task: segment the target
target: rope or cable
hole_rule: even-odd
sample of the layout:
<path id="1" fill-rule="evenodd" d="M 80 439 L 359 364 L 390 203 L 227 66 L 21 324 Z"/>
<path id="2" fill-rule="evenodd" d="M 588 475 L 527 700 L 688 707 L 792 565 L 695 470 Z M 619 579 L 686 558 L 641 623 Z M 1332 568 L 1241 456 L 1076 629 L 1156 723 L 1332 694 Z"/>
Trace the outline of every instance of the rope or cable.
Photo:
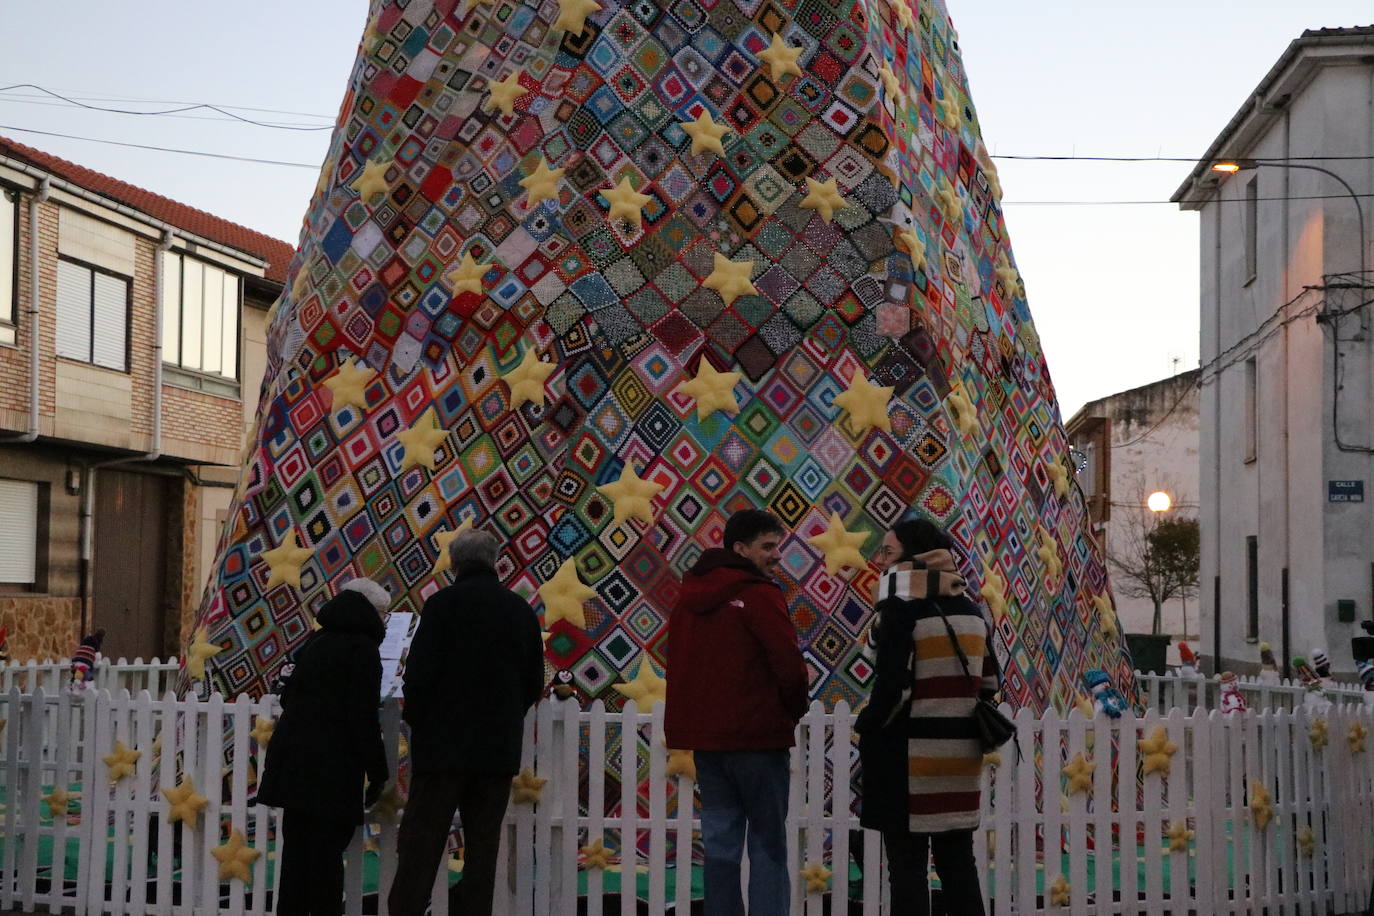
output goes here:
<path id="1" fill-rule="evenodd" d="M 288 167 L 318 170 L 319 165 L 263 159 L 202 151 L 171 148 L 157 146 L 94 138 L 6 125 L 0 125 L 0 131 L 11 131 L 98 143 L 123 147 L 209 158 Z"/>
<path id="2" fill-rule="evenodd" d="M 195 103 L 158 111 L 146 111 L 99 106 L 90 104 L 31 83 L 24 83 L 0 87 L 0 93 L 18 89 L 31 89 L 60 100 L 74 106 L 89 110 L 137 116 L 160 116 L 180 114 L 198 110 L 210 110 L 236 121 L 260 127 L 298 131 L 316 131 L 333 129 L 333 124 L 314 126 L 296 126 L 260 121 L 237 114 L 227 108 L 207 103 Z"/>

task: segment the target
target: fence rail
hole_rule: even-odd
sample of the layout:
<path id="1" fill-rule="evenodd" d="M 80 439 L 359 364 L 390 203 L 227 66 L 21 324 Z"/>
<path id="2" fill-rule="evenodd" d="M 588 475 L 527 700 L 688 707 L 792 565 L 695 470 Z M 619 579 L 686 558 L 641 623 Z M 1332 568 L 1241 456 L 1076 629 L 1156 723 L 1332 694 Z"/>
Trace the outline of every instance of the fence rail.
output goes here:
<path id="1" fill-rule="evenodd" d="M 1228 715 L 1202 709 L 1119 719 L 1017 713 L 1019 755 L 1010 744 L 984 772 L 983 823 L 974 840 L 991 913 L 1245 913 L 1281 907 L 1290 912 L 1358 912 L 1365 904 L 1374 872 L 1374 755 L 1350 740 L 1357 727 L 1374 732 L 1374 710 L 1347 704 L 1318 715 L 1304 708 Z M 249 805 L 262 756 L 251 731 L 257 719 L 275 714 L 274 702 L 99 693 L 22 693 L 17 687 L 0 697 L 4 820 L 0 832 L 0 908 L 68 908 L 78 913 L 270 913 L 280 849 L 277 812 Z M 648 713 L 550 701 L 539 704 L 526 721 L 523 766 L 548 781 L 537 805 L 511 804 L 504 828 L 497 912 L 575 914 L 581 895 L 588 915 L 687 912 L 692 890 L 693 843 L 699 830 L 689 780 L 667 776 L 661 706 Z M 791 912 L 815 915 L 852 906 L 868 916 L 887 911 L 878 837 L 859 828 L 852 801 L 852 716 L 844 704 L 829 713 L 816 705 L 799 724 L 790 791 L 789 862 L 795 876 Z M 366 872 L 386 887 L 394 870 L 395 825 L 387 823 L 365 844 L 360 833 L 347 854 L 348 913 L 361 914 Z M 259 853 L 249 881 L 220 880 L 213 852 L 236 828 Z M 161 790 L 173 788 L 189 775 L 207 804 L 194 824 L 172 823 Z M 140 753 L 132 775 L 111 784 L 105 761 L 117 740 Z M 599 838 L 621 863 L 620 874 L 587 867 L 578 850 Z M 1090 791 L 1071 791 L 1061 770 L 1082 753 L 1090 764 Z M 800 870 L 818 862 L 835 872 L 826 892 L 807 892 Z M 384 706 L 384 737 L 394 765 L 401 732 L 397 703 Z M 54 787 L 80 794 L 67 815 L 48 815 Z M 442 869 L 433 896 L 434 913 L 446 914 L 448 869 Z M 1168 766 L 1146 764 L 1138 742 L 1154 739 Z M 859 851 L 869 867 L 851 877 L 851 859 Z"/>
<path id="2" fill-rule="evenodd" d="M 1136 672 L 1136 683 L 1142 705 L 1165 712 L 1173 708 L 1193 709 L 1198 706 L 1208 709 L 1220 708 L 1220 682 L 1215 678 L 1149 674 Z M 1310 693 L 1300 681 L 1274 678 L 1269 680 L 1257 677 L 1237 677 L 1237 684 L 1248 705 L 1254 709 L 1295 709 L 1310 704 Z M 1334 682 L 1319 695 L 1333 705 L 1374 704 L 1374 692 L 1365 691 L 1359 683 Z"/>
<path id="3" fill-rule="evenodd" d="M 160 696 L 174 688 L 179 669 L 179 662 L 176 656 L 163 660 L 155 658 L 147 662 L 140 658 L 129 661 L 122 657 L 115 659 L 99 656 L 94 667 L 93 683 L 94 689 L 114 692 L 127 689 L 131 694 L 146 690 L 155 696 Z M 31 661 L 25 662 L 0 663 L 0 692 L 7 693 L 16 686 L 23 692 L 32 692 L 40 687 L 51 697 L 67 686 L 70 678 L 70 659 Z"/>

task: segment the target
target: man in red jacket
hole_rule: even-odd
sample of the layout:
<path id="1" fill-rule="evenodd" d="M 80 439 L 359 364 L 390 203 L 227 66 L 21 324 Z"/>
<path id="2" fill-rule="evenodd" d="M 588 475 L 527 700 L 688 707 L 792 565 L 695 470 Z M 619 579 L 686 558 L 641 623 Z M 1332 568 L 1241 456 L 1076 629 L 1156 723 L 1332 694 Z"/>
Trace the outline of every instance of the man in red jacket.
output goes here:
<path id="1" fill-rule="evenodd" d="M 791 895 L 791 874 L 786 861 L 786 822 L 790 755 L 796 723 L 807 709 L 807 672 L 780 585 L 770 576 L 781 560 L 780 545 L 786 530 L 775 516 L 753 508 L 732 515 L 724 530 L 724 547 L 706 551 L 684 578 L 681 596 L 668 621 L 667 653 L 669 671 L 665 715 L 667 745 L 694 751 L 701 798 L 706 916 L 737 916 L 745 911 L 741 891 L 741 857 L 747 838 L 750 867 L 748 912 L 753 916 L 786 915 Z"/>

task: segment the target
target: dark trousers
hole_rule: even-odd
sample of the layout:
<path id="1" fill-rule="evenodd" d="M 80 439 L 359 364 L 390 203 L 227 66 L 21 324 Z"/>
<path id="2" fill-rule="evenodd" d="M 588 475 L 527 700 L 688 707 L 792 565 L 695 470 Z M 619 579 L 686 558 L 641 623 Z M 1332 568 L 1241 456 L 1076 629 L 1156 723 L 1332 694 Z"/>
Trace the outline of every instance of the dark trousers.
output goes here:
<path id="1" fill-rule="evenodd" d="M 424 916 L 456 808 L 461 818 L 464 853 L 459 912 L 463 916 L 489 916 L 492 910 L 501 825 L 512 788 L 510 776 L 442 774 L 420 774 L 414 777 L 397 837 L 398 867 L 387 899 L 391 916 Z"/>
<path id="2" fill-rule="evenodd" d="M 284 810 L 281 826 L 282 841 L 281 872 L 275 911 L 280 916 L 340 916 L 343 912 L 344 867 L 342 857 L 358 826 L 354 818 L 334 818 L 311 811 L 289 807 Z"/>
<path id="3" fill-rule="evenodd" d="M 959 830 L 929 834 L 900 831 L 884 831 L 883 840 L 888 860 L 891 912 L 895 916 L 927 916 L 931 913 L 928 880 L 929 858 L 933 854 L 936 872 L 941 882 L 944 911 L 951 916 L 984 916 L 985 912 L 976 864 L 973 853 L 973 830 Z"/>
<path id="4" fill-rule="evenodd" d="M 696 751 L 695 758 L 701 801 L 701 831 L 705 858 L 704 869 L 704 916 L 742 916 L 746 911 L 741 885 L 741 860 L 747 844 L 750 867 L 747 912 L 752 916 L 786 916 L 790 902 L 790 889 L 794 876 L 788 869 L 786 830 L 790 752 L 783 749 L 764 751 Z"/>

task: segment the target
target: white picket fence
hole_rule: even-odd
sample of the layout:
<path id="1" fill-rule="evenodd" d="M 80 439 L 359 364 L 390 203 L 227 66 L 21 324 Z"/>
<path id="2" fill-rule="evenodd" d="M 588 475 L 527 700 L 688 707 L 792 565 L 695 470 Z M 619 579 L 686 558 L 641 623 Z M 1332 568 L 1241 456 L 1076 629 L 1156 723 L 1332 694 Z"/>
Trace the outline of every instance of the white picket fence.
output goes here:
<path id="1" fill-rule="evenodd" d="M 146 662 L 140 657 L 131 662 L 122 657 L 113 659 L 98 655 L 94 670 L 93 687 L 97 690 L 119 691 L 128 690 L 131 694 L 146 690 L 157 697 L 174 688 L 179 670 L 179 660 L 174 656 L 164 661 L 156 658 Z M 7 693 L 16 686 L 23 692 L 31 692 L 40 688 L 52 696 L 66 687 L 70 679 L 70 659 L 36 661 L 31 659 L 20 663 L 12 662 L 0 663 L 0 692 Z"/>
<path id="2" fill-rule="evenodd" d="M 1317 718 L 1304 708 L 1228 716 L 1201 709 L 1117 720 L 1017 714 L 1020 754 L 1009 744 L 984 772 L 984 821 L 975 838 L 985 894 L 994 913 L 1146 913 L 1359 912 L 1365 905 L 1374 871 L 1374 746 L 1360 752 L 1347 740 L 1355 724 L 1374 733 L 1374 713 L 1362 706 L 1341 706 L 1321 717 L 1330 743 L 1316 748 L 1308 735 Z M 274 861 L 277 813 L 248 804 L 259 753 L 249 734 L 255 716 L 273 715 L 273 701 L 185 699 L 12 691 L 0 697 L 5 719 L 0 907 L 88 913 L 270 913 L 269 859 Z M 667 777 L 660 705 L 650 714 L 544 701 L 527 718 L 523 766 L 548 781 L 538 805 L 512 805 L 506 820 L 496 912 L 545 915 L 577 913 L 580 847 L 600 837 L 610 849 L 639 851 L 624 857 L 625 892 L 602 897 L 610 876 L 595 868 L 586 872 L 586 913 L 686 913 L 690 904 L 693 839 L 700 827 L 689 805 L 670 813 L 670 791 L 692 795 L 689 781 Z M 859 827 L 851 809 L 852 715 L 843 704 L 830 714 L 816 705 L 799 725 L 790 796 L 789 861 L 795 873 L 817 862 L 835 870 L 827 892 L 807 892 L 799 876 L 793 887 L 792 912 L 818 916 L 827 901 L 837 914 L 845 897 L 866 916 L 887 912 L 881 864 L 850 885 L 851 833 Z M 253 865 L 252 882 L 219 881 L 213 851 L 232 826 L 265 854 Z M 170 823 L 160 792 L 186 774 L 209 801 L 196 827 Z M 1139 776 L 1139 742 L 1160 727 L 1177 747 L 1167 773 Z M 142 752 L 133 775 L 111 787 L 104 762 L 116 739 Z M 1093 759 L 1092 792 L 1066 795 L 1060 769 L 1080 752 Z M 50 786 L 68 784 L 81 793 L 79 818 L 44 818 Z M 361 914 L 364 885 L 362 836 L 348 853 L 348 913 Z M 395 825 L 386 823 L 377 837 L 381 886 L 394 874 Z M 1256 784 L 1272 796 L 1272 821 L 1262 828 L 1249 810 Z M 400 737 L 398 708 L 385 706 L 384 736 L 393 764 Z M 1184 851 L 1170 852 L 1166 830 L 1175 825 L 1194 832 Z M 447 869 L 441 869 L 433 898 L 434 914 L 447 914 Z M 863 862 L 881 863 L 878 837 L 862 832 Z M 1047 895 L 1061 876 L 1067 883 L 1068 905 L 1058 907 Z M 608 796 L 607 772 L 620 774 L 619 805 Z M 642 873 L 648 890 L 635 890 Z"/>
<path id="3" fill-rule="evenodd" d="M 1193 709 L 1200 706 L 1206 709 L 1220 708 L 1220 683 L 1216 678 L 1196 677 L 1182 677 L 1176 674 L 1161 675 L 1136 672 L 1136 682 L 1141 705 L 1165 712 L 1174 708 Z M 1265 680 L 1251 676 L 1237 677 L 1237 684 L 1251 709 L 1296 709 L 1308 702 L 1308 692 L 1300 681 L 1284 679 Z M 1374 704 L 1374 692 L 1365 691 L 1359 683 L 1334 682 L 1323 693 L 1332 704 Z"/>

